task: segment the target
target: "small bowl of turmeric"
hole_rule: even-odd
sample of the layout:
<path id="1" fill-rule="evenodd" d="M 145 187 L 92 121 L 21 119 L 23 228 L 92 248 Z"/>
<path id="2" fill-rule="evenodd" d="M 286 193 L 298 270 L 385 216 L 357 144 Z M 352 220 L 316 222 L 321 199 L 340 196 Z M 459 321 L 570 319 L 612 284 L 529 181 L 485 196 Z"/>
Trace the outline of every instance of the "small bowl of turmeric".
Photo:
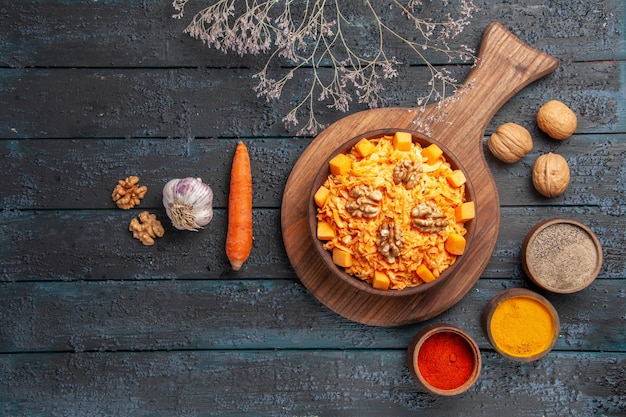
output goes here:
<path id="1" fill-rule="evenodd" d="M 473 191 L 458 161 L 442 145 L 419 133 L 400 129 L 386 129 L 366 133 L 349 140 L 333 152 L 320 169 L 313 182 L 309 197 L 309 227 L 315 249 L 332 274 L 358 290 L 383 297 L 412 295 L 426 291 L 451 275 L 453 271 L 466 261 L 462 256 L 471 243 L 475 212 Z"/>
<path id="2" fill-rule="evenodd" d="M 445 396 L 451 396 L 460 394 L 468 390 L 479 378 L 482 364 L 480 351 L 475 341 L 465 332 L 459 328 L 445 323 L 440 323 L 426 326 L 412 338 L 407 353 L 407 365 L 414 380 L 430 393 Z"/>
<path id="3" fill-rule="evenodd" d="M 529 362 L 537 360 L 545 356 L 554 346 L 558 338 L 560 330 L 560 321 L 556 309 L 546 298 L 535 292 L 524 288 L 513 288 L 501 292 L 490 300 L 485 309 L 482 318 L 483 330 L 490 343 L 497 352 L 513 361 L 522 362 Z"/>

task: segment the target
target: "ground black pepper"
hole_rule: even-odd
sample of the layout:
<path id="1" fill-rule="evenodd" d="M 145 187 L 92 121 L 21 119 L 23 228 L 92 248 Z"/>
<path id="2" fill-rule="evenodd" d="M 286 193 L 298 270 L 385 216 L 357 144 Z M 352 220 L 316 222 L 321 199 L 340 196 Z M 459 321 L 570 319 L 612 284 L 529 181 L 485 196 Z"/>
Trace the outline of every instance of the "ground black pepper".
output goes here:
<path id="1" fill-rule="evenodd" d="M 581 286 L 591 278 L 595 270 L 598 260 L 598 253 L 593 240 L 586 231 L 573 224 L 565 223 L 557 223 L 548 226 L 539 232 L 529 244 L 526 251 L 526 261 L 528 269 L 534 276 L 536 280 L 544 284 L 548 289 L 565 290 L 576 288 Z"/>

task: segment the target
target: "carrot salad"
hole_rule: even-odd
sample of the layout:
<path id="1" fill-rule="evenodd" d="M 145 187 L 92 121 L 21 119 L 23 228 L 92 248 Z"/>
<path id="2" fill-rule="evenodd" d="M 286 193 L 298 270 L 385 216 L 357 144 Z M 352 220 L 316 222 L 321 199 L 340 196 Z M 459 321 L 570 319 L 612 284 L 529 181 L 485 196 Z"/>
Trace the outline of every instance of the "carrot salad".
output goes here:
<path id="1" fill-rule="evenodd" d="M 343 162 L 345 170 L 331 164 L 331 172 L 315 199 L 318 206 L 318 238 L 325 240 L 324 247 L 338 257 L 336 263 L 345 268 L 346 272 L 372 284 L 375 288 L 399 290 L 433 280 L 454 263 L 459 253 L 453 254 L 446 249 L 446 242 L 451 235 L 462 240 L 466 232 L 463 219 L 458 222 L 454 210 L 465 202 L 465 181 L 462 172 L 453 169 L 441 153 L 434 156 L 409 137 L 408 143 L 402 144 L 396 134 L 372 139 L 364 139 L 344 155 L 350 159 Z M 398 179 L 400 166 L 412 168 L 413 176 Z M 394 239 L 391 243 L 393 253 L 389 254 L 389 235 Z M 320 236 L 320 226 L 326 227 L 324 236 Z"/>

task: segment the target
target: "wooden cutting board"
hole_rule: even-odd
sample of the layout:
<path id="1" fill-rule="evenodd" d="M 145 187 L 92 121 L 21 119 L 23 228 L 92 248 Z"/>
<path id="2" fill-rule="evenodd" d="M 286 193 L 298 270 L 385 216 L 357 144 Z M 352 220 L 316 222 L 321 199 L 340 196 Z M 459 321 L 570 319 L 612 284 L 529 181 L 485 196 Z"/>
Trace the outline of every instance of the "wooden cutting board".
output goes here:
<path id="1" fill-rule="evenodd" d="M 555 70 L 559 63 L 557 59 L 525 44 L 498 22 L 490 24 L 484 33 L 476 65 L 468 76 L 462 89 L 444 102 L 430 104 L 425 109 L 407 108 L 382 108 L 363 111 L 345 117 L 331 125 L 317 136 L 305 150 L 295 165 L 285 187 L 281 210 L 281 223 L 284 242 L 290 261 L 300 280 L 317 299 L 333 311 L 352 321 L 375 326 L 397 326 L 420 322 L 435 317 L 457 303 L 476 283 L 489 261 L 497 241 L 500 219 L 500 208 L 497 188 L 485 159 L 482 142 L 487 125 L 504 103 L 528 84 Z M 308 225 L 308 199 L 314 176 L 336 148 L 352 138 L 364 133 L 385 128 L 406 129 L 420 132 L 443 144 L 460 163 L 473 190 L 476 210 L 470 245 L 459 259 L 452 275 L 427 291 L 414 295 L 386 297 L 360 292 L 331 274 L 314 248 Z"/>

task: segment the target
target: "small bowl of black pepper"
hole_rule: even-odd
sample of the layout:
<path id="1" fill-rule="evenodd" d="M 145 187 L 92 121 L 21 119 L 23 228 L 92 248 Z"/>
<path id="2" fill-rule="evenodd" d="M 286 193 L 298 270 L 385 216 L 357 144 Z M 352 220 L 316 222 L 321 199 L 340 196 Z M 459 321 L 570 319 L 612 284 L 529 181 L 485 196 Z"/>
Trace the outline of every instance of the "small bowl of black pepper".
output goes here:
<path id="1" fill-rule="evenodd" d="M 551 292 L 565 294 L 577 292 L 589 286 L 598 275 L 602 265 L 602 247 L 597 237 L 590 228 L 575 220 L 556 218 L 538 223 L 526 236 L 523 243 L 521 253 L 522 266 L 530 280 L 540 287 Z"/>

